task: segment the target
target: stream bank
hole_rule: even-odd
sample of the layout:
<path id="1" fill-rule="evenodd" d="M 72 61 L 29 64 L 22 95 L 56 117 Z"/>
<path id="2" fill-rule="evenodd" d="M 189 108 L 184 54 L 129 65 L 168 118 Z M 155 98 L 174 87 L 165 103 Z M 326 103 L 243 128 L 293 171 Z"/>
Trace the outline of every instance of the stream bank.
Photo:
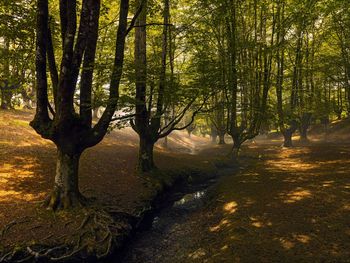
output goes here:
<path id="1" fill-rule="evenodd" d="M 220 161 L 215 164 L 215 169 L 210 171 L 197 169 L 194 170 L 188 169 L 184 171 L 176 176 L 171 176 L 174 180 L 163 185 L 154 197 L 144 208 L 137 218 L 133 217 L 129 217 L 128 222 L 130 225 L 130 231 L 122 238 L 120 243 L 115 248 L 113 253 L 101 262 L 109 262 L 120 263 L 125 262 L 133 243 L 138 240 L 139 236 L 150 231 L 159 224 L 162 224 L 161 217 L 174 207 L 185 208 L 191 210 L 199 208 L 204 204 L 204 198 L 206 195 L 208 188 L 212 187 L 217 182 L 218 178 L 224 175 L 237 170 L 238 166 L 230 164 L 231 161 L 224 160 L 226 161 Z"/>
<path id="2" fill-rule="evenodd" d="M 210 199 L 210 193 L 217 183 L 222 177 L 234 174 L 239 170 L 238 166 L 229 167 L 219 169 L 215 176 L 203 181 L 183 184 L 175 187 L 170 191 L 168 191 L 166 196 L 163 196 L 161 203 L 158 203 L 158 206 L 147 220 L 147 226 L 137 229 L 132 238 L 129 245 L 125 247 L 123 253 L 113 258 L 111 262 L 116 263 L 147 262 L 151 262 L 155 259 L 153 254 L 149 259 L 146 251 L 142 249 L 143 245 L 147 250 L 148 246 L 144 246 L 144 242 L 154 241 L 164 235 L 168 235 L 174 227 L 178 231 L 177 226 L 182 224 L 189 215 L 203 208 Z"/>

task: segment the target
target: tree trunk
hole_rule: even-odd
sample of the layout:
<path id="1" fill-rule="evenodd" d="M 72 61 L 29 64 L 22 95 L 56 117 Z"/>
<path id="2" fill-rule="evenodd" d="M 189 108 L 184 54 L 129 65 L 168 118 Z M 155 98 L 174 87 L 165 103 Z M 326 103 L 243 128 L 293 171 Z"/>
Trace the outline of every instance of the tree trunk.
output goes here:
<path id="1" fill-rule="evenodd" d="M 217 144 L 222 145 L 226 144 L 225 141 L 225 134 L 219 133 L 219 143 Z"/>
<path id="2" fill-rule="evenodd" d="M 154 169 L 155 167 L 153 156 L 153 152 L 154 144 L 153 142 L 140 136 L 139 150 L 138 163 L 138 167 L 139 171 L 144 172 L 148 172 Z"/>
<path id="3" fill-rule="evenodd" d="M 308 142 L 307 131 L 310 125 L 312 115 L 309 113 L 304 113 L 301 119 L 300 128 L 299 126 L 300 136 L 300 141 L 303 142 Z"/>
<path id="4" fill-rule="evenodd" d="M 188 130 L 187 129 L 188 137 L 191 138 L 191 135 L 192 131 Z"/>
<path id="5" fill-rule="evenodd" d="M 303 142 L 308 142 L 307 131 L 307 127 L 303 126 L 301 127 L 300 128 L 300 141 Z"/>
<path id="6" fill-rule="evenodd" d="M 12 92 L 10 90 L 10 85 L 9 87 L 8 83 L 5 83 L 3 87 L 1 89 L 1 109 L 10 109 L 14 108 L 12 106 L 11 100 L 12 102 Z"/>
<path id="7" fill-rule="evenodd" d="M 215 144 L 218 136 L 218 133 L 216 128 L 213 124 L 212 126 L 211 129 L 211 136 L 210 134 L 211 138 L 211 142 L 214 144 Z"/>
<path id="8" fill-rule="evenodd" d="M 164 139 L 163 143 L 163 147 L 167 149 L 168 147 L 168 138 L 167 135 Z"/>
<path id="9" fill-rule="evenodd" d="M 341 120 L 342 118 L 342 112 L 337 112 L 337 120 Z"/>
<path id="10" fill-rule="evenodd" d="M 72 207 L 82 206 L 84 200 L 83 196 L 79 193 L 78 178 L 79 162 L 81 153 L 68 154 L 58 148 L 58 153 L 57 160 L 55 182 L 54 189 L 47 201 L 47 207 L 54 210 L 71 208 Z"/>
<path id="11" fill-rule="evenodd" d="M 284 139 L 283 146 L 284 147 L 288 147 L 288 148 L 293 146 L 292 139 L 292 133 L 293 135 L 292 131 L 288 130 L 286 130 L 283 134 Z"/>
<path id="12" fill-rule="evenodd" d="M 7 106 L 5 95 L 4 88 L 1 88 L 1 109 L 5 109 L 9 108 Z"/>
<path id="13" fill-rule="evenodd" d="M 233 146 L 231 152 L 231 156 L 233 160 L 236 160 L 239 156 L 240 149 L 241 147 L 241 143 L 239 141 L 235 140 L 234 141 Z"/>

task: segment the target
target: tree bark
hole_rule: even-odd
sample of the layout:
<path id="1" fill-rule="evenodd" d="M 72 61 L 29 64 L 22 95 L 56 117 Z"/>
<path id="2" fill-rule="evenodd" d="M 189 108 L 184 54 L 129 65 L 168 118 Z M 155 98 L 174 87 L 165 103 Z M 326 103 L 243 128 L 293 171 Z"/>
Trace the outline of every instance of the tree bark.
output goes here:
<path id="1" fill-rule="evenodd" d="M 307 130 L 309 128 L 302 125 L 300 128 L 300 141 L 303 142 L 308 142 L 309 140 L 308 141 Z"/>
<path id="2" fill-rule="evenodd" d="M 239 157 L 239 154 L 241 146 L 242 143 L 236 138 L 236 139 L 232 137 L 233 141 L 233 146 L 231 150 L 231 157 L 234 161 L 235 160 Z"/>
<path id="3" fill-rule="evenodd" d="M 154 142 L 148 139 L 144 138 L 144 136 L 140 136 L 139 150 L 138 161 L 138 167 L 139 171 L 144 172 L 148 172 L 152 170 L 156 167 L 154 163 L 153 154 Z"/>
<path id="4" fill-rule="evenodd" d="M 58 151 L 55 180 L 54 189 L 48 198 L 47 203 L 48 208 L 55 210 L 62 209 L 67 209 L 72 207 L 81 206 L 85 200 L 79 191 L 78 178 L 79 162 L 81 153 L 67 153 L 59 148 Z"/>
<path id="5" fill-rule="evenodd" d="M 290 130 L 286 130 L 283 134 L 284 139 L 283 146 L 284 147 L 285 147 L 289 148 L 293 146 L 292 140 L 292 136 L 293 132 Z"/>
<path id="6" fill-rule="evenodd" d="M 221 145 L 227 144 L 225 142 L 225 134 L 219 133 L 219 140 L 218 144 Z"/>
<path id="7" fill-rule="evenodd" d="M 218 132 L 214 124 L 213 126 L 212 124 L 211 129 L 211 136 L 210 134 L 211 138 L 211 142 L 214 144 L 216 144 L 217 139 L 218 135 Z"/>
<path id="8" fill-rule="evenodd" d="M 10 87 L 7 82 L 8 82 L 7 80 L 5 84 L 4 82 L 4 86 L 1 87 L 1 109 L 5 109 L 5 110 L 13 108 L 12 105 L 11 100 L 12 102 L 12 92 L 10 91 Z"/>
<path id="9" fill-rule="evenodd" d="M 167 135 L 164 139 L 163 143 L 163 147 L 167 149 L 168 147 L 168 138 Z"/>
<path id="10" fill-rule="evenodd" d="M 300 141 L 303 142 L 308 142 L 307 132 L 310 125 L 311 117 L 312 117 L 311 113 L 304 113 L 301 119 L 300 128 L 299 126 L 300 136 Z"/>

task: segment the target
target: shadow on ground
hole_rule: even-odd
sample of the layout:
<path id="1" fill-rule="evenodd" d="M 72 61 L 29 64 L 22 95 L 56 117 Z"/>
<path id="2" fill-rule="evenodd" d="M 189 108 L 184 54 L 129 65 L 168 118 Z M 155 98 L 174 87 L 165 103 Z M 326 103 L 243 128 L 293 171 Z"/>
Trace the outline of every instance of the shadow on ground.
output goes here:
<path id="1" fill-rule="evenodd" d="M 136 256 L 130 258 L 128 262 L 173 262 L 174 258 L 179 262 L 350 262 L 350 181 L 350 149 L 348 145 L 312 145 L 290 149 L 284 149 L 275 145 L 260 146 L 255 144 L 247 148 L 242 159 L 243 168 L 238 174 L 224 177 L 210 194 L 206 208 L 180 216 L 159 233 L 154 233 L 148 238 L 137 242 L 133 251 Z"/>

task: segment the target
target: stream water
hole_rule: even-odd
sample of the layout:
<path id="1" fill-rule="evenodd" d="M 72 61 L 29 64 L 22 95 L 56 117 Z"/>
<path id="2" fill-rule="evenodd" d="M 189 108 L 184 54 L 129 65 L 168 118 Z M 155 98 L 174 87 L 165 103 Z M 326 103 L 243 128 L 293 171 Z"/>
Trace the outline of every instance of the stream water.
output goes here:
<path id="1" fill-rule="evenodd" d="M 191 219 L 194 215 L 203 208 L 210 199 L 210 193 L 212 188 L 214 188 L 218 178 L 228 173 L 234 173 L 234 169 L 226 169 L 219 174 L 217 178 L 210 180 L 203 184 L 186 187 L 183 191 L 174 193 L 170 199 L 172 200 L 171 204 L 155 215 L 150 229 L 137 233 L 125 255 L 124 259 L 120 262 L 131 263 L 137 263 L 178 262 L 176 258 L 182 247 L 186 247 L 186 242 L 191 243 L 194 242 L 183 238 L 191 227 Z M 174 250 L 174 246 L 179 248 Z"/>
<path id="2" fill-rule="evenodd" d="M 128 251 L 123 261 L 128 263 L 143 262 L 162 262 L 162 252 L 174 243 L 178 242 L 175 237 L 175 232 L 179 233 L 186 230 L 182 226 L 191 213 L 201 208 L 205 203 L 207 190 L 201 190 L 190 194 L 186 194 L 179 200 L 175 202 L 172 206 L 165 209 L 153 219 L 152 227 L 145 231 L 138 233 Z"/>

